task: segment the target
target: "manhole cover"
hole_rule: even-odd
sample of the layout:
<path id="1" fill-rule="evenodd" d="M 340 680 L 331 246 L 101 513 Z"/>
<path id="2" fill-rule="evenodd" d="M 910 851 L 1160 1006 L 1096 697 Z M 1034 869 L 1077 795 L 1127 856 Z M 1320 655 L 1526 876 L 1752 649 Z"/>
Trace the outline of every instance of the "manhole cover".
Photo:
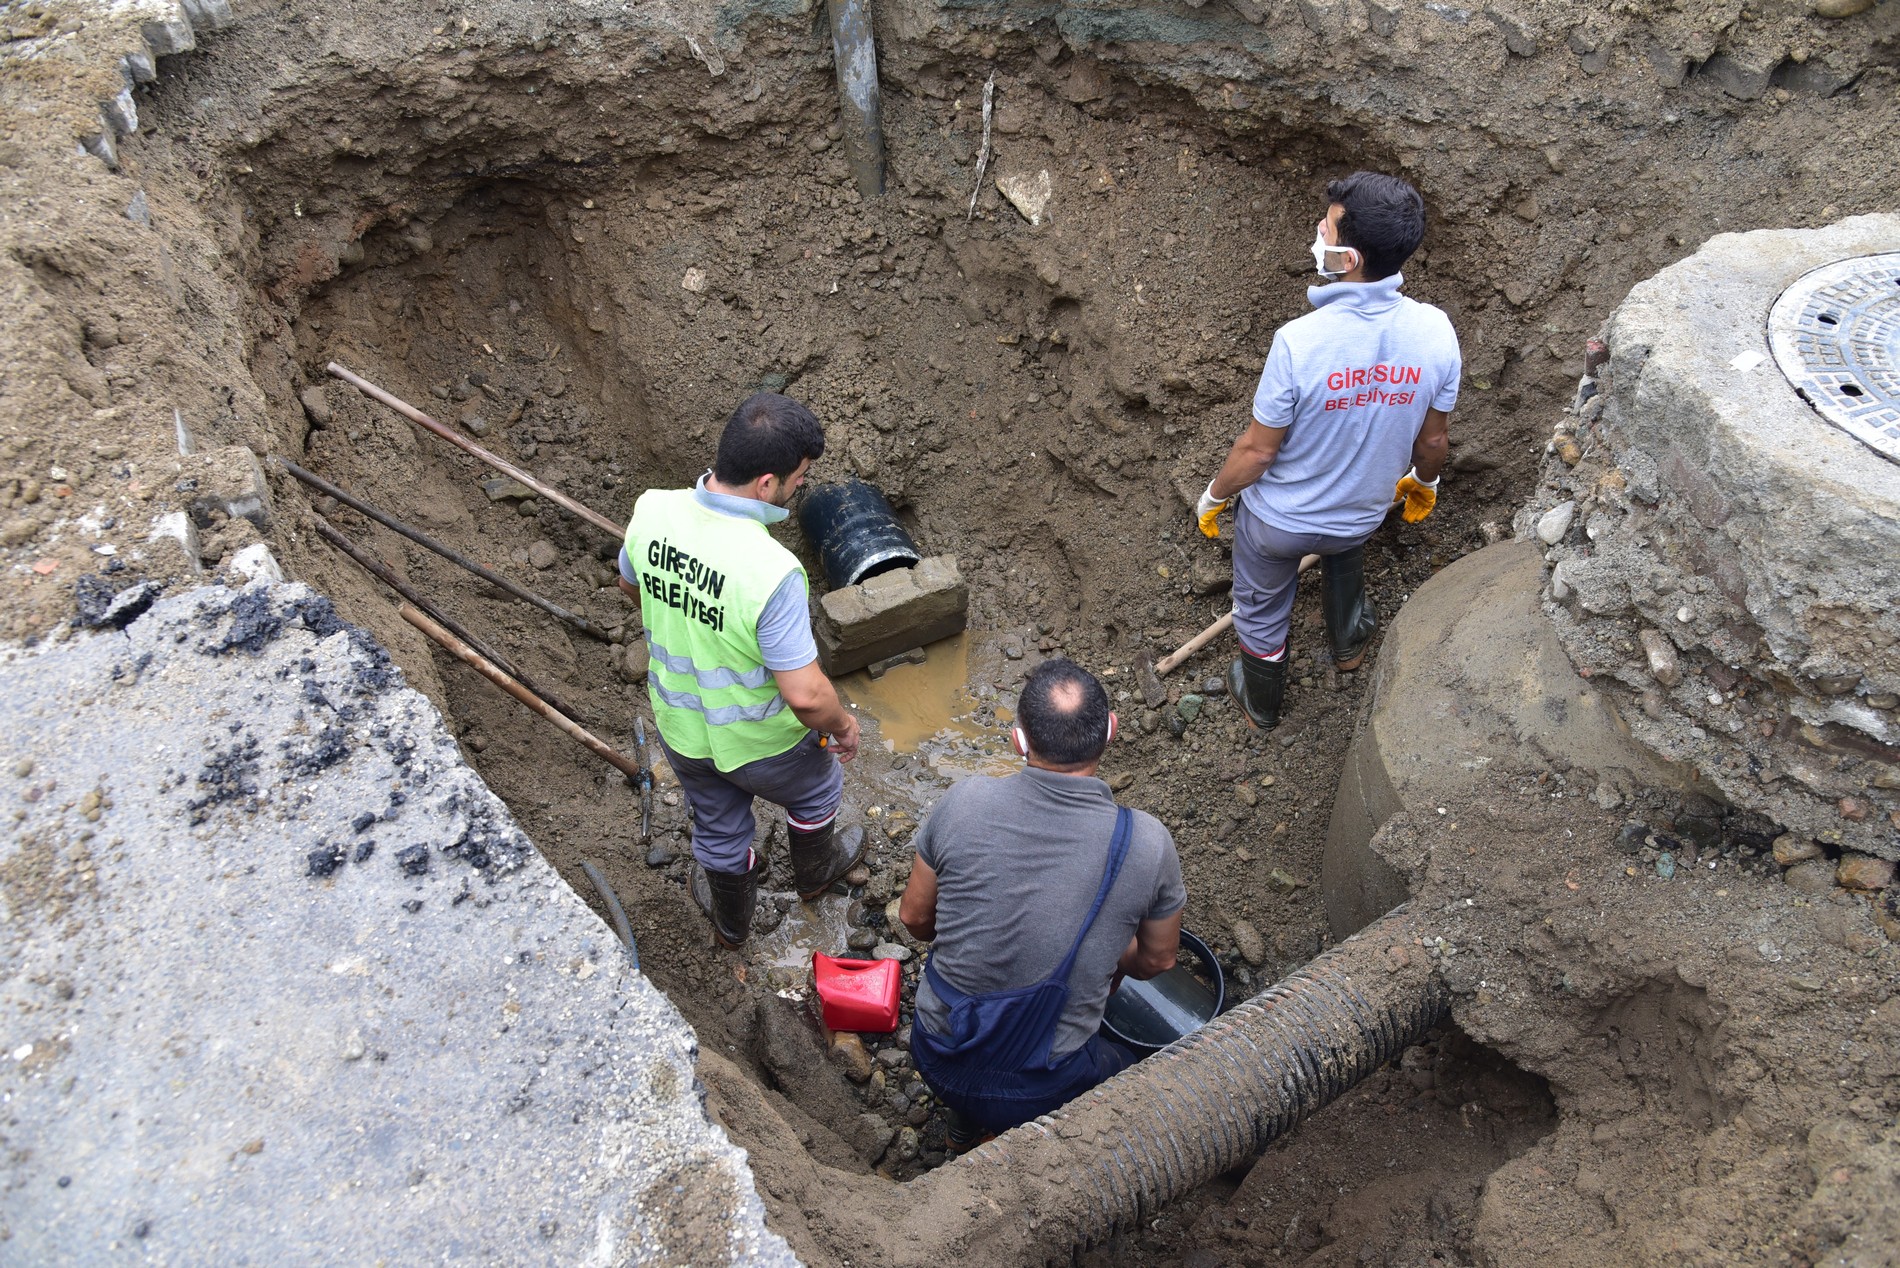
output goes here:
<path id="1" fill-rule="evenodd" d="M 1822 416 L 1893 461 L 1900 462 L 1900 252 L 1839 260 L 1806 273 L 1778 297 L 1768 318 L 1769 343 L 1779 366 L 1798 391 Z"/>

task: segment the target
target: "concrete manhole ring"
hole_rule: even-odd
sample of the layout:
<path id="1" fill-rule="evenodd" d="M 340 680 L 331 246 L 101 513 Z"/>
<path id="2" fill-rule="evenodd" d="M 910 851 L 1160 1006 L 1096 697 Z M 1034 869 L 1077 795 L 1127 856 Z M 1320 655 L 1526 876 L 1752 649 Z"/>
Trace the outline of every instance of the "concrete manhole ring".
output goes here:
<path id="1" fill-rule="evenodd" d="M 1900 251 L 1839 260 L 1809 271 L 1786 289 L 1777 299 L 1768 318 L 1769 343 L 1778 365 L 1795 388 L 1821 416 L 1893 461 L 1900 462 Z"/>

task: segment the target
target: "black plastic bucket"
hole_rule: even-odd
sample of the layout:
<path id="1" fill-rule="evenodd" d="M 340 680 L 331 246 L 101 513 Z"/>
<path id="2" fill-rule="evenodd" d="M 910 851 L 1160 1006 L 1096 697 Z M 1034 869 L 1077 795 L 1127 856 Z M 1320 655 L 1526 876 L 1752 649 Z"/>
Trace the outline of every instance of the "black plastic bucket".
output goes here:
<path id="1" fill-rule="evenodd" d="M 1195 953 L 1211 980 L 1211 987 L 1179 964 L 1146 982 L 1126 977 L 1108 1002 L 1102 1028 L 1110 1037 L 1144 1054 L 1152 1054 L 1216 1017 L 1224 1005 L 1224 975 L 1209 946 L 1184 928 L 1179 937 L 1183 949 Z"/>
<path id="2" fill-rule="evenodd" d="M 915 544 L 899 522 L 891 506 L 879 489 L 860 480 L 814 487 L 806 492 L 799 518 L 803 531 L 818 549 L 829 585 L 834 589 L 854 585 L 870 577 L 899 568 L 915 566 L 922 558 Z"/>

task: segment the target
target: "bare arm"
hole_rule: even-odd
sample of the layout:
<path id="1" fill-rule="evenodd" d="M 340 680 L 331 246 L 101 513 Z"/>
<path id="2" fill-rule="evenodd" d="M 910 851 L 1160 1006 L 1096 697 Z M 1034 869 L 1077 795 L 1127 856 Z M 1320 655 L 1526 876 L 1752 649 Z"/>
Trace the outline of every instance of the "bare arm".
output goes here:
<path id="1" fill-rule="evenodd" d="M 859 749 L 859 724 L 855 715 L 843 706 L 831 681 L 815 660 L 798 669 L 773 671 L 778 690 L 799 720 L 808 728 L 831 737 L 831 746 L 841 761 L 851 761 Z"/>
<path id="2" fill-rule="evenodd" d="M 1142 920 L 1118 962 L 1117 973 L 1140 980 L 1146 980 L 1166 971 L 1176 965 L 1183 912 L 1177 911 L 1169 917 Z"/>
<path id="3" fill-rule="evenodd" d="M 1250 419 L 1247 429 L 1237 438 L 1212 485 L 1211 492 L 1216 499 L 1228 499 L 1256 481 L 1266 472 L 1275 459 L 1287 433 L 1287 428 L 1270 428 Z"/>
<path id="4" fill-rule="evenodd" d="M 915 856 L 909 878 L 900 900 L 899 915 L 901 921 L 914 938 L 925 942 L 934 940 L 938 888 L 936 872 L 919 856 Z"/>
<path id="5" fill-rule="evenodd" d="M 1429 408 L 1413 447 L 1412 454 L 1413 465 L 1419 480 L 1429 483 L 1438 479 L 1446 460 L 1449 446 L 1447 412 Z"/>

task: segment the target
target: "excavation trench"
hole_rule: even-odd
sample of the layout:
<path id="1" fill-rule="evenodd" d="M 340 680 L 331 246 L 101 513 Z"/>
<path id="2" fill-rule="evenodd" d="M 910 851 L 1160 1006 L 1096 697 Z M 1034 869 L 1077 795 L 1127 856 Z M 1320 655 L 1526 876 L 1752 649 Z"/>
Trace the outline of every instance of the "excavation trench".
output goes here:
<path id="1" fill-rule="evenodd" d="M 226 165 L 202 198 L 250 331 L 246 364 L 268 419 L 255 439 L 620 636 L 587 640 L 351 512 L 277 480 L 279 553 L 381 638 L 450 720 L 466 754 L 569 883 L 604 912 L 581 866 L 592 861 L 625 903 L 643 968 L 695 1026 L 715 1107 L 757 1166 L 777 1228 L 819 1262 L 855 1245 L 839 1211 L 799 1228 L 798 1159 L 908 1181 L 944 1165 L 943 1118 L 895 1041 L 842 1061 L 827 1056 L 805 1013 L 803 957 L 864 933 L 908 951 L 906 1021 L 917 956 L 887 912 L 907 873 L 909 832 L 953 778 L 1009 768 L 1003 737 L 1022 675 L 1044 655 L 1068 654 L 1104 674 L 1128 724 L 1104 771 L 1122 799 L 1161 816 L 1182 846 L 1193 927 L 1214 944 L 1241 999 L 1288 975 L 1331 944 L 1318 896 L 1319 858 L 1340 766 L 1368 685 L 1326 675 L 1312 595 L 1295 612 L 1296 697 L 1280 732 L 1254 737 L 1218 687 L 1218 645 L 1147 696 L 1136 663 L 1180 643 L 1226 609 L 1227 550 L 1194 534 L 1186 508 L 1242 421 L 1272 329 L 1305 308 L 1306 251 L 1323 181 L 1357 167 L 1416 168 L 1421 134 L 1299 101 L 1223 110 L 1205 83 L 1186 91 L 1040 32 L 983 51 L 951 38 L 883 50 L 887 194 L 865 200 L 844 155 L 828 51 L 814 31 L 755 29 L 745 58 L 709 78 L 704 45 L 603 30 L 570 57 L 544 56 L 531 39 L 391 59 L 356 45 L 349 75 L 304 68 L 261 93 L 246 76 L 283 47 L 306 48 L 310 28 L 239 24 L 160 85 L 149 115 L 158 136 L 204 139 Z M 970 586 L 970 633 L 878 683 L 848 680 L 845 690 L 877 724 L 847 783 L 847 815 L 866 829 L 871 879 L 861 890 L 802 906 L 776 873 L 748 956 L 716 952 L 684 889 L 690 855 L 679 791 L 661 780 L 650 842 L 637 841 L 638 803 L 619 776 L 416 636 L 381 590 L 312 532 L 317 511 L 570 704 L 594 733 L 626 752 L 645 701 L 637 618 L 613 583 L 616 542 L 323 373 L 331 360 L 348 366 L 619 522 L 642 489 L 691 483 L 736 401 L 762 387 L 799 397 L 826 423 L 828 450 L 812 479 L 862 478 L 888 494 L 923 553 L 955 555 Z M 1623 234 L 1536 148 L 1483 171 L 1492 142 L 1445 121 L 1468 176 L 1425 186 L 1435 221 L 1408 288 L 1453 314 L 1469 350 L 1453 496 L 1427 526 L 1382 528 L 1369 547 L 1369 583 L 1386 613 L 1437 571 L 1497 535 L 1529 478 L 1548 421 L 1580 368 L 1581 340 L 1628 283 L 1702 235 L 1706 210 L 1662 199 L 1673 228 Z M 1436 1032 L 1261 1160 L 1118 1232 L 1090 1263 L 1240 1246 L 1264 1256 L 1360 1245 L 1470 1256 L 1485 1180 L 1555 1126 L 1545 1083 L 1454 1029 Z M 995 175 L 1050 175 L 1051 200 L 1031 218 L 986 183 L 966 220 L 990 69 L 999 68 Z M 247 543 L 241 521 L 210 522 L 201 543 L 211 564 Z M 152 159 L 185 189 L 199 159 L 182 143 Z M 1575 229 L 1538 227 L 1538 198 L 1577 206 Z M 1537 286 L 1534 315 L 1499 280 L 1498 254 L 1516 252 L 1511 287 Z M 865 1179 L 844 1203 L 903 1203 Z M 780 534 L 820 578 L 816 557 L 790 524 Z M 1509 1051 L 1511 1026 L 1491 1025 L 1479 1039 Z M 782 826 L 766 815 L 760 843 L 782 847 Z M 1350 1193 L 1319 1204 L 1317 1176 Z"/>

